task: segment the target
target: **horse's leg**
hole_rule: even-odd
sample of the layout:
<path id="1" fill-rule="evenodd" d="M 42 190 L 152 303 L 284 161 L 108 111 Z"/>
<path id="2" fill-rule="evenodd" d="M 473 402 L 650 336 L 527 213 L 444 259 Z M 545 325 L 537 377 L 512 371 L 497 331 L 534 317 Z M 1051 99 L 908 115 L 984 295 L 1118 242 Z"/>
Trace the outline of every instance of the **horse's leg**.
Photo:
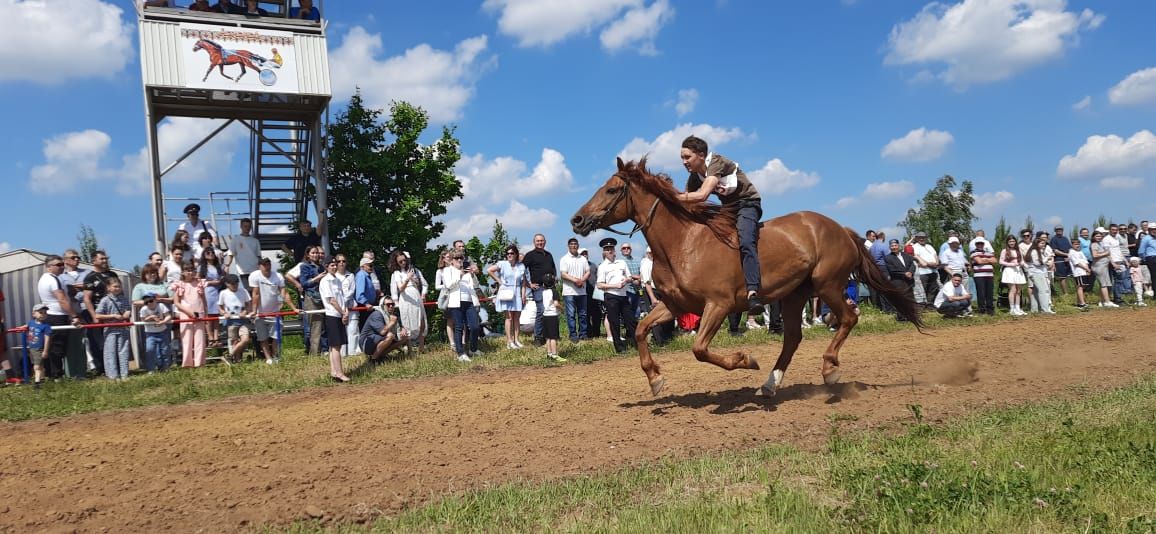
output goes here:
<path id="1" fill-rule="evenodd" d="M 699 328 L 692 350 L 697 360 L 711 363 L 724 369 L 731 370 L 743 368 L 748 369 L 759 369 L 757 361 L 751 356 L 740 351 L 729 355 L 714 354 L 709 351 L 709 345 L 724 320 L 729 313 L 727 308 L 708 302 L 700 321 Z"/>
<path id="2" fill-rule="evenodd" d="M 661 301 L 644 317 L 637 327 L 634 335 L 640 359 L 641 367 L 645 373 L 653 395 L 658 395 L 664 387 L 664 379 L 661 375 L 659 365 L 654 360 L 651 355 L 647 336 L 656 324 L 672 320 L 674 315 Z"/>
<path id="3" fill-rule="evenodd" d="M 783 333 L 784 338 L 781 353 L 766 381 L 758 390 L 756 394 L 768 396 L 774 395 L 777 387 L 781 386 L 785 373 L 802 339 L 802 314 L 807 298 L 811 291 L 810 287 L 804 287 L 796 290 L 783 298 L 781 302 L 781 314 L 784 328 Z"/>
<path id="4" fill-rule="evenodd" d="M 225 74 L 224 69 L 225 64 L 223 63 L 222 63 L 218 65 L 221 76 L 233 81 L 237 81 L 235 79 Z"/>
<path id="5" fill-rule="evenodd" d="M 839 322 L 839 328 L 824 353 L 821 373 L 826 384 L 833 384 L 838 382 L 840 376 L 839 363 L 839 352 L 850 332 L 858 322 L 859 317 L 855 312 L 855 308 L 846 302 L 845 288 L 847 283 L 845 280 L 828 279 L 817 287 L 817 291 Z"/>
<path id="6" fill-rule="evenodd" d="M 237 64 L 241 67 L 241 72 L 238 76 L 234 81 L 239 82 L 242 77 L 246 74 L 247 70 L 245 64 L 241 62 Z"/>
<path id="7" fill-rule="evenodd" d="M 211 73 L 212 69 L 218 65 L 214 64 L 210 61 L 210 65 L 207 70 L 205 76 L 204 76 L 202 81 L 205 82 Z"/>

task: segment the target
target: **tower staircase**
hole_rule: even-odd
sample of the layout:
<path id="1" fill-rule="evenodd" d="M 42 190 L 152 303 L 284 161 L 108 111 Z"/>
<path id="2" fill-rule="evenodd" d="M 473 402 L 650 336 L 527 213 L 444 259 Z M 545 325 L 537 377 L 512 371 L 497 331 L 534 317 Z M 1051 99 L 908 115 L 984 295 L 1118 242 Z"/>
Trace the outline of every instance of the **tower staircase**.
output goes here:
<path id="1" fill-rule="evenodd" d="M 309 181 L 309 170 L 313 166 L 314 140 L 308 124 L 296 121 L 254 120 L 251 131 L 250 186 L 255 232 L 264 250 L 277 249 L 292 235 L 297 232 L 296 224 L 306 217 L 306 192 Z"/>

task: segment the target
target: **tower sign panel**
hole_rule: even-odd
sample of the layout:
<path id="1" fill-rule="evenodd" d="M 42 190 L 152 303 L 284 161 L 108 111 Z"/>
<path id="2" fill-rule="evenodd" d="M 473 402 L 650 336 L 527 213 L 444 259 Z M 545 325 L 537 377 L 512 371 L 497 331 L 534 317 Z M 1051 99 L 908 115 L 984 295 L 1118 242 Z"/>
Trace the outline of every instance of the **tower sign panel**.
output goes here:
<path id="1" fill-rule="evenodd" d="M 180 28 L 186 87 L 193 88 L 279 93 L 298 93 L 297 60 L 293 33 L 261 29 L 247 29 L 198 24 L 181 23 Z"/>

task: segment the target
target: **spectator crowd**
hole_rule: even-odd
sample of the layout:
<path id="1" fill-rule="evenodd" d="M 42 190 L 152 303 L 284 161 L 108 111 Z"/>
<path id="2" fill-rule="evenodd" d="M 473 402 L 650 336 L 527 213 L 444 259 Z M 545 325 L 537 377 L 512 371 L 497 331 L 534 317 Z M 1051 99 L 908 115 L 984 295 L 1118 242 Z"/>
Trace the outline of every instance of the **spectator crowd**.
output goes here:
<path id="1" fill-rule="evenodd" d="M 296 0 L 297 5 L 285 11 L 281 9 L 290 2 L 267 2 L 259 0 L 220 0 L 213 2 L 206 0 L 196 0 L 177 2 L 173 0 L 144 0 L 142 5 L 146 8 L 178 8 L 183 7 L 192 12 L 229 14 L 242 15 L 250 17 L 273 17 L 315 21 L 320 22 L 320 13 L 312 0 Z M 267 5 L 272 11 L 261 5 Z M 187 4 L 181 6 L 177 4 Z"/>
<path id="2" fill-rule="evenodd" d="M 154 252 L 140 271 L 140 281 L 129 291 L 110 268 L 108 254 L 96 250 L 89 270 L 80 269 L 80 255 L 74 250 L 46 257 L 37 289 L 40 301 L 24 333 L 36 386 L 46 379 L 105 377 L 111 380 L 127 380 L 133 327 L 139 327 L 138 366 L 147 373 L 204 365 L 209 352 L 235 363 L 251 353 L 271 366 L 279 360 L 282 316 L 300 314 L 306 354 L 327 354 L 332 379 L 348 383 L 342 359 L 361 353 L 373 364 L 390 356 L 424 352 L 434 307 L 445 317 L 445 337 L 460 362 L 480 357 L 484 336 L 503 337 L 507 349 L 522 350 L 524 334 L 553 361 L 565 361 L 559 350 L 563 318 L 570 343 L 606 338 L 617 353 L 629 350 L 637 323 L 660 299 L 652 277 L 653 257 L 648 247 L 638 256 L 632 243 L 601 239 L 601 257 L 596 263 L 575 237 L 567 240 L 565 253 L 556 260 L 543 234 L 534 235 L 532 248 L 524 253 L 514 243 L 504 248 L 504 256 L 486 264 L 466 254 L 464 241 L 458 240 L 440 255 L 432 285 L 402 249 L 390 253 L 379 275 L 375 253 L 364 251 L 354 267 L 344 254 L 326 255 L 321 238 L 323 230 L 304 220 L 281 249 L 293 266 L 279 273 L 253 234 L 252 220 L 241 219 L 238 235 L 220 236 L 195 203 L 185 207 L 186 221 L 178 226 L 166 256 Z M 863 245 L 879 270 L 899 289 L 924 308 L 952 318 L 1005 311 L 1012 316 L 1055 313 L 1055 296 L 1073 293 L 1076 308 L 1142 306 L 1152 297 L 1151 274 L 1156 267 L 1156 225 L 1114 224 L 1065 235 L 1062 225 L 1049 233 L 1028 228 L 992 243 L 981 229 L 968 236 L 950 230 L 943 244 L 930 243 L 926 233 L 918 230 L 902 241 L 868 229 Z M 668 342 L 679 329 L 694 332 L 698 316 L 683 313 L 674 324 L 657 325 L 653 333 L 656 344 Z M 804 327 L 837 322 L 816 297 L 804 312 Z M 761 316 L 772 333 L 783 330 L 778 303 L 771 302 Z M 865 299 L 882 312 L 894 312 L 888 300 L 876 292 Z M 742 314 L 729 316 L 729 333 L 742 336 Z M 859 304 L 859 283 L 851 278 L 846 296 L 852 304 Z M 9 381 L 15 380 L 17 366 L 4 362 Z M 747 316 L 747 328 L 761 328 L 755 317 Z"/>

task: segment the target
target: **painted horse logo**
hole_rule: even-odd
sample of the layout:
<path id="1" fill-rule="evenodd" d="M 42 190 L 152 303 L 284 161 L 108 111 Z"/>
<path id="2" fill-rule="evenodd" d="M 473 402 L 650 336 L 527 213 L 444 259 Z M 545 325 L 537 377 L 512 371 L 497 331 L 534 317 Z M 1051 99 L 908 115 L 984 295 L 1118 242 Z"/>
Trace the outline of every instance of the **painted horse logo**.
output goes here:
<path id="1" fill-rule="evenodd" d="M 247 50 L 235 50 L 227 49 L 210 39 L 199 39 L 193 47 L 193 52 L 204 50 L 208 53 L 210 64 L 202 81 L 206 81 L 213 68 L 219 68 L 220 75 L 237 83 L 247 72 L 246 67 L 258 71 L 268 68 L 281 68 L 281 63 L 275 60 L 280 59 L 279 54 L 275 55 L 274 62 Z M 235 78 L 226 75 L 223 68 L 228 65 L 240 65 L 241 73 Z"/>

